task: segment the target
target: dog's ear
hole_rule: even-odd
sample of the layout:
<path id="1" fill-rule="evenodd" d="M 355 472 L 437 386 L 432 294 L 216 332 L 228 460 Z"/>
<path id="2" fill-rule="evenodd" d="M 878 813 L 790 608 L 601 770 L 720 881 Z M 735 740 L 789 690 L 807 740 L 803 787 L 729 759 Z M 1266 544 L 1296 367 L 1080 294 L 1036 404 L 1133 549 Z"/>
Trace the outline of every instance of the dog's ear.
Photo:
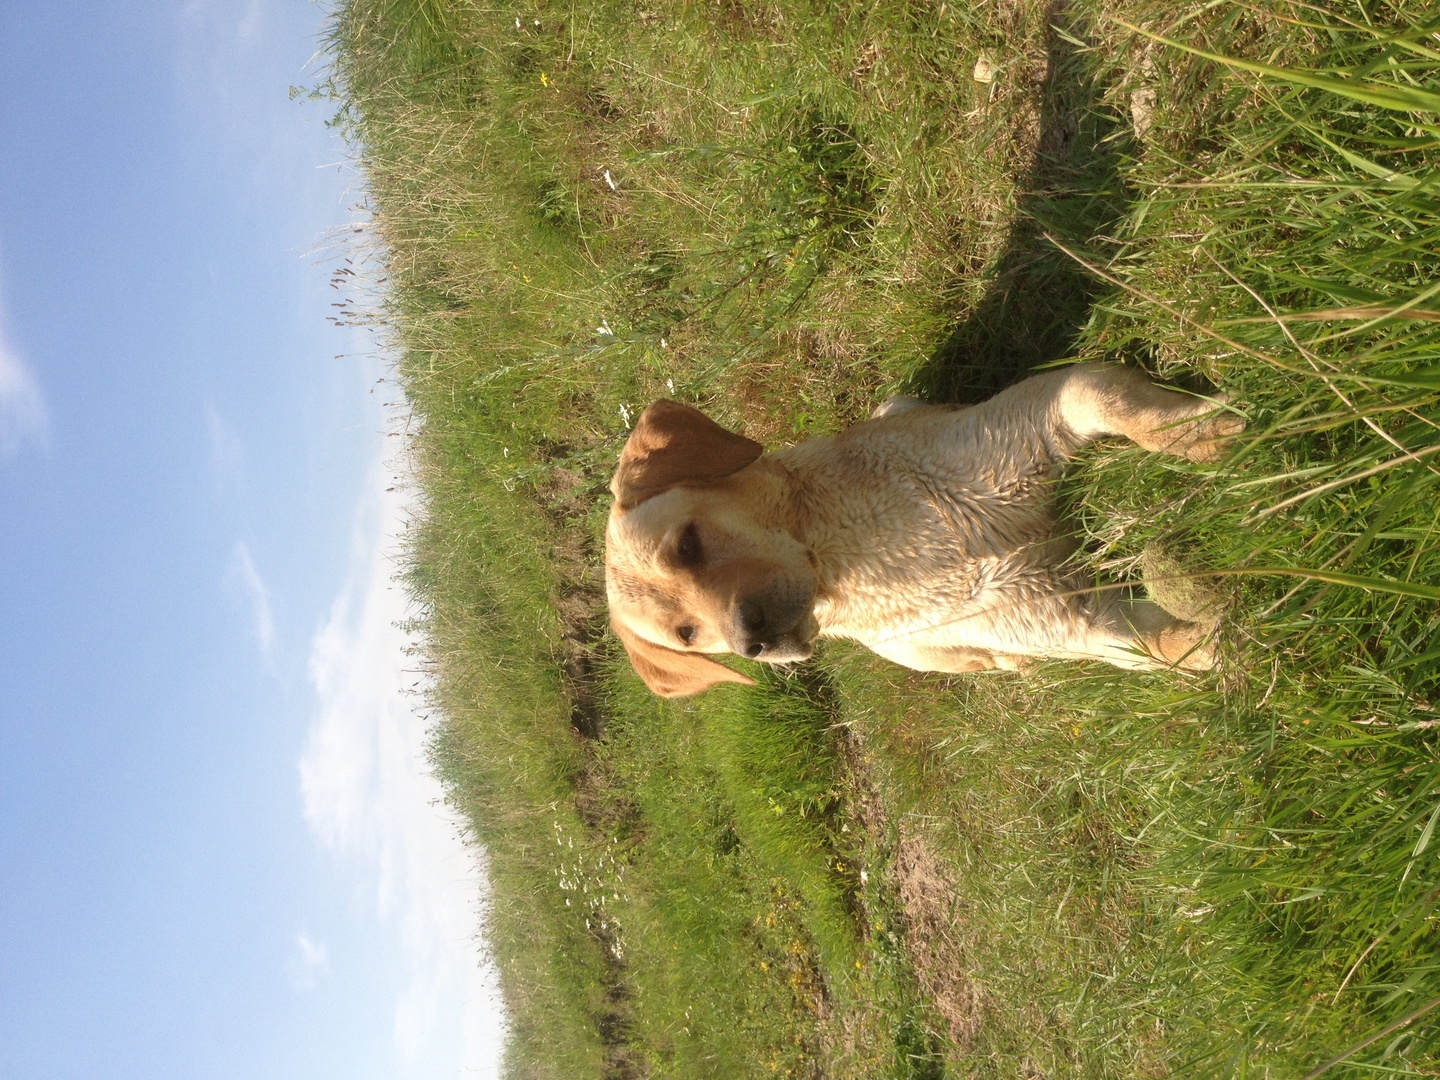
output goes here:
<path id="1" fill-rule="evenodd" d="M 732 682 L 754 686 L 754 680 L 702 654 L 671 649 L 642 639 L 612 622 L 612 628 L 625 647 L 634 668 L 651 691 L 662 697 L 684 697 L 696 694 L 722 682 Z"/>
<path id="2" fill-rule="evenodd" d="M 659 400 L 643 411 L 623 449 L 611 486 L 619 507 L 627 510 L 677 484 L 715 481 L 739 471 L 761 457 L 763 446 L 723 428 L 695 408 L 669 400 Z"/>

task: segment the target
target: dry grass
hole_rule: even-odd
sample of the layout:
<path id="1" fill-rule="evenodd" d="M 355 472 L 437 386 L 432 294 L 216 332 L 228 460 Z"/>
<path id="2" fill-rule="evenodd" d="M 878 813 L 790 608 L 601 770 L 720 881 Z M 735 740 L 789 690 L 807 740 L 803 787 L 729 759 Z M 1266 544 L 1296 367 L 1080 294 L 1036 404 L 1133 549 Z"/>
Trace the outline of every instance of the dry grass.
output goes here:
<path id="1" fill-rule="evenodd" d="M 1440 1029 L 1421 1018 L 1387 1031 L 1440 993 L 1435 944 L 1437 513 L 1435 447 L 1438 257 L 1436 32 L 1423 5 L 1077 3 L 571 6 L 352 0 L 336 13 L 337 93 L 366 170 L 390 261 L 387 317 L 400 339 L 428 513 L 413 537 L 411 585 L 427 604 L 427 657 L 438 675 L 436 765 L 493 856 L 492 938 L 514 1023 L 507 1068 L 513 1076 L 1297 1076 L 1353 1048 L 1327 1075 L 1434 1075 Z M 595 568 L 608 474 L 630 420 L 654 396 L 677 396 L 770 443 L 835 429 L 898 389 L 956 401 L 980 399 L 1034 367 L 1078 356 L 1134 363 L 1185 386 L 1223 385 L 1249 416 L 1251 437 L 1222 467 L 1176 465 L 1116 445 L 1095 448 L 1063 489 L 1087 567 L 1110 582 L 1168 571 L 1223 572 L 1206 587 L 1226 609 L 1221 676 L 1141 675 L 1057 662 L 1029 676 L 920 677 L 838 644 L 802 671 L 675 706 L 646 696 L 604 635 Z M 1229 67 L 1179 47 L 1293 69 L 1289 78 Z M 562 881 L 611 897 L 601 922 Z"/>

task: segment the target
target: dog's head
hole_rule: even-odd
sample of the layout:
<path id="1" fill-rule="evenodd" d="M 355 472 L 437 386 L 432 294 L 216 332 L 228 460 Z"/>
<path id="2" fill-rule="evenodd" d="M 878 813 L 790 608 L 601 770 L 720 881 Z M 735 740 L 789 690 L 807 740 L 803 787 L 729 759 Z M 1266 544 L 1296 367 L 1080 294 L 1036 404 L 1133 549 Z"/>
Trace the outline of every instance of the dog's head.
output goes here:
<path id="1" fill-rule="evenodd" d="M 646 685 L 660 696 L 689 696 L 722 681 L 752 683 L 750 679 L 705 655 L 729 652 L 777 664 L 809 657 L 818 629 L 814 614 L 815 574 L 806 548 L 785 529 L 771 470 L 767 470 L 761 445 L 724 429 L 693 408 L 663 399 L 644 410 L 625 446 L 611 486 L 615 499 L 607 527 L 606 578 L 612 626 Z"/>

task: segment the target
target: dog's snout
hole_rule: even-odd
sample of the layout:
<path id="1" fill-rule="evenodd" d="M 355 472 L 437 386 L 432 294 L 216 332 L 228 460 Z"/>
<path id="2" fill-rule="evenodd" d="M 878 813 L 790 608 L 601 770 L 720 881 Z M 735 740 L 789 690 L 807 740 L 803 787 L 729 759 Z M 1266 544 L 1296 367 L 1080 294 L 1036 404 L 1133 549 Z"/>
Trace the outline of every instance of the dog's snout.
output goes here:
<path id="1" fill-rule="evenodd" d="M 786 663 L 808 658 L 814 638 L 813 630 L 802 638 L 798 633 L 809 614 L 808 597 L 782 594 L 745 593 L 731 603 L 727 642 L 732 652 L 753 660 L 762 660 L 768 663 Z"/>
<path id="2" fill-rule="evenodd" d="M 770 620 L 764 604 L 754 597 L 747 597 L 739 601 L 735 609 L 735 628 L 739 646 L 734 650 L 751 659 L 757 659 L 764 655 L 772 643 L 769 639 Z"/>

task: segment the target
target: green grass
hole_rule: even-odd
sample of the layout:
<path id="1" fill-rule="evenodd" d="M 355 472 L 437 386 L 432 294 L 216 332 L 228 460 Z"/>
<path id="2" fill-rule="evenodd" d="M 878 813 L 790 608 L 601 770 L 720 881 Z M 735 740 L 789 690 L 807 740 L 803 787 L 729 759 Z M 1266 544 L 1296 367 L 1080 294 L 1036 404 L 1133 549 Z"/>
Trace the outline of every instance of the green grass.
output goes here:
<path id="1" fill-rule="evenodd" d="M 351 0 L 334 13 L 332 94 L 362 162 L 388 263 L 382 303 L 416 422 L 412 441 L 426 508 L 411 537 L 409 577 L 435 682 L 434 762 L 492 859 L 488 931 L 512 1021 L 505 1068 L 512 1077 L 1303 1076 L 1348 1051 L 1324 1076 L 1437 1075 L 1440 1008 L 1395 1026 L 1440 997 L 1438 754 L 1440 408 L 1440 18 L 1425 4 L 934 4 L 587 5 Z M 1226 600 L 1221 672 L 1203 678 L 1051 662 L 1030 675 L 918 676 L 841 643 L 795 671 L 675 704 L 648 696 L 605 631 L 599 559 L 610 469 L 630 421 L 655 396 L 676 396 L 772 446 L 851 423 L 895 390 L 976 401 L 1039 366 L 1080 357 L 1135 363 L 1184 388 L 1224 388 L 1251 425 L 1228 462 L 1199 467 L 1112 443 L 1093 448 L 1069 473 L 1062 493 L 1087 566 L 1104 582 L 1138 582 L 1143 552 L 1162 549 Z M 970 77 L 983 52 L 994 81 Z"/>

